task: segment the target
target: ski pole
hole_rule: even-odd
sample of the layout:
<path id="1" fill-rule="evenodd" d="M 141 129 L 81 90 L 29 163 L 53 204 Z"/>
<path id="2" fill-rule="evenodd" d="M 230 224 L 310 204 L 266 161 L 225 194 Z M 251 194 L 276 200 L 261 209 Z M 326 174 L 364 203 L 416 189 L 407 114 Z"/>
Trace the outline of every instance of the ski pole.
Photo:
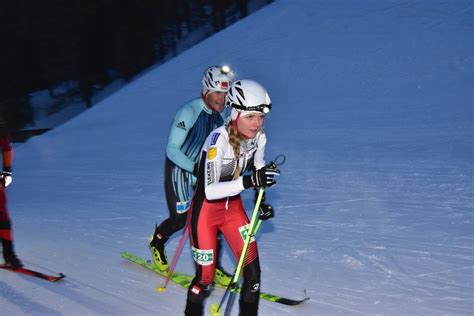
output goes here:
<path id="1" fill-rule="evenodd" d="M 173 258 L 173 260 L 166 280 L 164 286 L 155 288 L 157 289 L 155 290 L 160 293 L 165 291 L 166 288 L 170 280 L 176 265 L 186 238 L 188 234 L 189 226 L 189 220 L 186 225 L 183 233 L 178 247 Z"/>
<path id="2" fill-rule="evenodd" d="M 233 278 L 234 288 L 238 284 L 238 280 L 241 273 L 251 239 L 255 237 L 256 233 L 259 228 L 262 221 L 261 219 L 258 219 L 258 222 L 256 222 L 260 212 L 259 211 L 261 202 L 263 199 L 264 189 L 260 187 L 259 194 L 252 218 L 251 223 L 248 230 L 248 234 L 246 238 L 246 244 L 244 244 L 244 248 L 241 255 L 237 269 L 236 273 Z M 229 316 L 232 307 L 236 296 L 236 292 L 232 291 L 229 295 L 225 311 L 224 312 L 224 316 Z"/>
<path id="3" fill-rule="evenodd" d="M 280 154 L 275 157 L 275 159 L 269 164 L 275 168 L 284 164 L 286 160 L 286 156 L 284 154 Z M 254 232 L 254 236 L 255 235 L 263 221 L 260 218 L 256 225 Z M 262 198 L 263 200 L 263 197 Z"/>
<path id="4" fill-rule="evenodd" d="M 255 228 L 261 202 L 263 197 L 264 189 L 260 187 L 260 189 L 248 229 L 247 234 L 242 252 L 240 256 L 238 264 L 236 267 L 231 281 L 227 287 L 223 297 L 220 302 L 219 305 L 215 304 L 211 304 L 211 315 L 219 315 L 219 312 L 229 292 L 232 298 L 233 290 L 237 285 L 240 274 L 247 252 L 252 237 L 254 237 L 256 232 Z"/>

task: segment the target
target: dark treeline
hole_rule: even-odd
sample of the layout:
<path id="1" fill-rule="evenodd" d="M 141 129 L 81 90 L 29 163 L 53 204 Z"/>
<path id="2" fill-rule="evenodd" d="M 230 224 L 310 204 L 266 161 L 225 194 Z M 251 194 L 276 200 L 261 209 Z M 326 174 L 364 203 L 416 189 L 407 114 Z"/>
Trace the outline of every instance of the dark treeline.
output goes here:
<path id="1" fill-rule="evenodd" d="M 54 86 L 67 81 L 76 81 L 78 87 L 67 93 L 82 97 L 88 106 L 92 105 L 91 101 L 95 88 L 103 86 L 118 77 L 128 80 L 151 65 L 159 62 L 168 55 L 177 53 L 177 43 L 185 33 L 204 27 L 209 35 L 223 28 L 248 14 L 248 0 L 66 0 L 18 0 L 4 2 L 0 9 L 0 30 L 2 45 L 0 57 L 0 105 L 3 115 L 7 116 L 12 129 L 17 129 L 33 122 L 32 111 L 29 100 L 29 93 L 39 90 L 47 89 L 54 95 Z"/>

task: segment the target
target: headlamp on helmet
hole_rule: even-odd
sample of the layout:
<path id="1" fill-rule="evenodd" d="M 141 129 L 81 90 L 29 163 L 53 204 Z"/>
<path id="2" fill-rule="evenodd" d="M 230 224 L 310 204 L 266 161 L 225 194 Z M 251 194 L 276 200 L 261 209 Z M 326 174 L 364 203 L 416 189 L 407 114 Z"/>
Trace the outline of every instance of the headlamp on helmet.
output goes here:
<path id="1" fill-rule="evenodd" d="M 234 75 L 229 66 L 225 65 L 223 66 L 213 66 L 208 68 L 204 73 L 202 79 L 203 91 L 203 95 L 206 95 L 211 92 L 227 92 L 234 76 Z"/>
<path id="2" fill-rule="evenodd" d="M 226 96 L 226 106 L 232 107 L 231 118 L 233 120 L 242 115 L 247 115 L 253 112 L 262 113 L 266 114 L 270 112 L 272 105 L 270 98 L 265 88 L 255 81 L 249 80 L 238 80 L 232 83 Z"/>
<path id="3" fill-rule="evenodd" d="M 223 65 L 220 70 L 221 70 L 221 73 L 224 74 L 229 74 L 231 71 L 230 67 L 226 65 Z"/>

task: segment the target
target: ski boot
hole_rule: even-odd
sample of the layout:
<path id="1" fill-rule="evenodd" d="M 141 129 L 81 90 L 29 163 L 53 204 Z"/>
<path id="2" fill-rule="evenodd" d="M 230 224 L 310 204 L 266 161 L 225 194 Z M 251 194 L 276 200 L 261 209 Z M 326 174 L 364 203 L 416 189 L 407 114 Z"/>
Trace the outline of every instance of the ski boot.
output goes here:
<path id="1" fill-rule="evenodd" d="M 215 272 L 214 282 L 222 286 L 227 287 L 230 283 L 232 279 L 232 275 L 227 272 L 226 270 L 219 266 L 220 267 L 216 267 Z"/>
<path id="2" fill-rule="evenodd" d="M 13 268 L 19 268 L 23 267 L 23 265 L 16 255 L 13 249 L 13 245 L 12 241 L 2 239 L 3 251 L 3 258 L 4 256 L 5 265 L 7 265 Z"/>
<path id="3" fill-rule="evenodd" d="M 258 314 L 258 302 L 245 302 L 241 300 L 239 302 L 240 312 L 239 310 L 239 315 L 252 316 L 257 316 Z"/>
<path id="4" fill-rule="evenodd" d="M 160 234 L 155 231 L 155 234 L 151 235 L 148 241 L 148 245 L 152 255 L 153 262 L 158 269 L 162 272 L 167 273 L 169 270 L 169 266 L 165 249 L 164 244 L 167 239 Z M 158 236 L 162 236 L 161 238 Z"/>

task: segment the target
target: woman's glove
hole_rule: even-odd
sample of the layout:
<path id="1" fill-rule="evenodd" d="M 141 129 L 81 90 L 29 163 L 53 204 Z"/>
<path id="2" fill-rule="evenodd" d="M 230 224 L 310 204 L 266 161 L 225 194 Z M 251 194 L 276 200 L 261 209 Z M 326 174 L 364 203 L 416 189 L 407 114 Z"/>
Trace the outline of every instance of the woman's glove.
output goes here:
<path id="1" fill-rule="evenodd" d="M 259 218 L 262 220 L 267 220 L 274 217 L 274 211 L 273 207 L 269 204 L 263 203 L 263 201 L 260 205 L 260 211 Z"/>
<path id="2" fill-rule="evenodd" d="M 280 175 L 280 172 L 273 163 L 269 165 L 264 167 L 258 170 L 255 170 L 251 175 L 247 175 L 243 176 L 243 184 L 245 189 L 252 187 L 270 187 L 276 184 L 276 182 L 274 178 L 276 175 Z"/>

